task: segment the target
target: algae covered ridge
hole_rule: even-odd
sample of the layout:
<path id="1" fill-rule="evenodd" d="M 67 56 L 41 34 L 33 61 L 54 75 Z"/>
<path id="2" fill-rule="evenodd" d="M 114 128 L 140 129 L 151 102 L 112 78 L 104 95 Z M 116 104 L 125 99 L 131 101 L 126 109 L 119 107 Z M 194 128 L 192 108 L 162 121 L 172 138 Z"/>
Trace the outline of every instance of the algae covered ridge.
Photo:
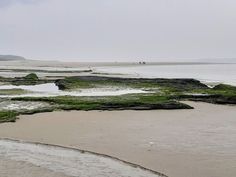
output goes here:
<path id="1" fill-rule="evenodd" d="M 126 88 L 135 89 L 139 89 L 146 92 L 140 93 L 126 94 L 114 96 L 63 96 L 41 97 L 28 97 L 0 98 L 0 102 L 2 105 L 6 104 L 12 109 L 3 109 L 0 105 L 0 122 L 10 122 L 15 121 L 17 116 L 21 114 L 32 114 L 40 112 L 47 112 L 57 110 L 87 110 L 85 111 L 94 110 L 141 110 L 164 109 L 192 109 L 194 108 L 180 101 L 185 100 L 200 101 L 218 104 L 229 104 L 236 105 L 236 87 L 228 85 L 221 84 L 211 88 L 197 80 L 193 79 L 166 79 L 158 78 L 154 79 L 136 78 L 100 77 L 102 76 L 80 76 L 68 77 L 57 80 L 43 80 L 37 77 L 37 75 L 32 73 L 22 78 L 0 78 L 0 83 L 9 83 L 13 85 L 34 85 L 53 82 L 62 91 L 71 92 L 80 89 L 114 88 L 119 89 Z M 5 95 L 13 93 L 18 93 L 20 94 L 26 92 L 23 90 L 13 90 L 0 90 L 0 95 Z M 8 105 L 15 105 L 13 108 Z"/>

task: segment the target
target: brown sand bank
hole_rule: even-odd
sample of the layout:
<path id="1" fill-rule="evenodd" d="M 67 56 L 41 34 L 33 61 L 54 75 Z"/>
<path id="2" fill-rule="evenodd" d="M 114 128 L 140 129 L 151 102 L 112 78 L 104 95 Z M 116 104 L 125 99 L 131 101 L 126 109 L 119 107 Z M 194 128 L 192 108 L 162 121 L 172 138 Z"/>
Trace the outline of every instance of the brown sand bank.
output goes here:
<path id="1" fill-rule="evenodd" d="M 213 104 L 188 102 L 188 103 L 196 108 L 193 110 L 175 110 L 169 111 L 165 110 L 147 111 L 106 111 L 102 112 L 96 111 L 91 111 L 87 112 L 81 111 L 44 113 L 35 115 L 23 116 L 15 123 L 0 124 L 0 137 L 19 139 L 30 141 L 76 147 L 117 157 L 152 169 L 163 173 L 171 177 L 231 177 L 236 175 L 236 107 L 232 106 L 212 105 Z"/>

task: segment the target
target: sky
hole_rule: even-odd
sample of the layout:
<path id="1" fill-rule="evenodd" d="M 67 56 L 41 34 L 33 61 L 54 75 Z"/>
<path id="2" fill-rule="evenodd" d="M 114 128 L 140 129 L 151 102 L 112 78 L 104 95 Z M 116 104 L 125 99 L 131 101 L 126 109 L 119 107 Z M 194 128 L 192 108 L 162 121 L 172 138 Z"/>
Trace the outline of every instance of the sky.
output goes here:
<path id="1" fill-rule="evenodd" d="M 20 55 L 30 59 L 74 61 L 138 61 L 142 60 L 149 61 L 177 61 L 184 60 L 189 61 L 193 59 L 236 58 L 236 0 L 0 0 L 0 54 L 9 54 Z"/>

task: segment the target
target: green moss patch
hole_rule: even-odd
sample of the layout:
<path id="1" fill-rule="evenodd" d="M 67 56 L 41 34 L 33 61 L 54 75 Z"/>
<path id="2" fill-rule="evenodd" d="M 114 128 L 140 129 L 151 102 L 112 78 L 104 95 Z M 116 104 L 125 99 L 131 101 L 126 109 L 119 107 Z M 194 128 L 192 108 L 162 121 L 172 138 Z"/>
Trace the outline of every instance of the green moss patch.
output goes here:
<path id="1" fill-rule="evenodd" d="M 144 96 L 138 95 L 128 95 L 124 96 L 120 96 L 100 97 L 78 97 L 64 96 L 60 97 L 38 98 L 33 98 L 35 97 L 30 98 L 24 97 L 26 98 L 14 98 L 14 100 L 23 101 L 39 101 L 48 102 L 54 105 L 57 109 L 70 110 L 130 110 L 140 110 L 163 109 L 188 109 L 193 108 L 187 105 L 168 98 L 163 96 L 153 95 L 148 95 Z"/>
<path id="2" fill-rule="evenodd" d="M 12 111 L 0 111 L 0 123 L 7 122 L 15 122 L 17 118 L 17 113 Z"/>
<path id="3" fill-rule="evenodd" d="M 28 93 L 28 91 L 21 89 L 1 89 L 0 91 L 0 95 L 19 95 Z"/>

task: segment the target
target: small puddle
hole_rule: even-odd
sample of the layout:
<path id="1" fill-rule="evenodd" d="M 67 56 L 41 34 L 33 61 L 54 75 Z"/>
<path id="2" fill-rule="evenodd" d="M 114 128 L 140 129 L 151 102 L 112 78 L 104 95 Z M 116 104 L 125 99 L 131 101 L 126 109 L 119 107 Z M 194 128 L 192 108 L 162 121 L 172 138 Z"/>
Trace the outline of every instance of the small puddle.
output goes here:
<path id="1" fill-rule="evenodd" d="M 46 83 L 48 84 L 44 84 L 29 86 L 23 86 L 5 85 L 1 85 L 0 88 L 0 93 L 1 91 L 1 90 L 12 89 L 22 89 L 33 93 L 24 94 L 18 95 L 0 95 L 1 98 L 8 97 L 43 97 L 62 96 L 115 96 L 127 94 L 144 93 L 148 93 L 148 91 L 140 90 L 142 89 L 122 88 L 115 87 L 101 88 L 82 89 L 75 91 L 63 91 L 59 90 L 57 86 L 53 83 Z"/>

